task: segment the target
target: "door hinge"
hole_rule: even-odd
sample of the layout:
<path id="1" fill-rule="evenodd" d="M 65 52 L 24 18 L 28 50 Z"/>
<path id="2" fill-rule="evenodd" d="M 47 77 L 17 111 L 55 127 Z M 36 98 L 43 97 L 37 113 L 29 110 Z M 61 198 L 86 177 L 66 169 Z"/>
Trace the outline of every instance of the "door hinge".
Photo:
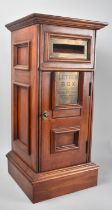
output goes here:
<path id="1" fill-rule="evenodd" d="M 88 152 L 88 139 L 86 142 L 86 155 Z"/>
<path id="2" fill-rule="evenodd" d="M 92 90 L 91 92 L 92 86 L 92 82 L 89 82 L 89 96 L 91 96 L 91 94 Z"/>

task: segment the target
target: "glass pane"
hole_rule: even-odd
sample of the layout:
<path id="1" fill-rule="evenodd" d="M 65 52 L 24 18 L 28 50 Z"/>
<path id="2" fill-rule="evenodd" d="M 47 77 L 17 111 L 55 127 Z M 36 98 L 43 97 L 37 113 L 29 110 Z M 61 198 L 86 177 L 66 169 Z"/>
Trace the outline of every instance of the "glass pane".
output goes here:
<path id="1" fill-rule="evenodd" d="M 55 75 L 55 82 L 56 98 L 56 106 L 63 105 L 77 104 L 78 98 L 78 86 L 79 72 L 56 72 Z"/>

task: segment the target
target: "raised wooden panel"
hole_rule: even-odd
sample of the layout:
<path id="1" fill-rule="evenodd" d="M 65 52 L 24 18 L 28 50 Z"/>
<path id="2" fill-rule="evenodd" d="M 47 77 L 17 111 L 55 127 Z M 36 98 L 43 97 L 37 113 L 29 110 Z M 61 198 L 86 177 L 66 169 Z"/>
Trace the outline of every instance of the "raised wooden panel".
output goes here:
<path id="1" fill-rule="evenodd" d="M 15 82 L 25 84 L 27 85 L 30 84 L 30 79 L 31 75 L 30 71 L 21 71 L 21 69 L 15 69 L 14 73 L 13 71 L 14 80 Z"/>
<path id="2" fill-rule="evenodd" d="M 30 41 L 23 41 L 25 42 L 20 42 L 14 43 L 14 64 L 13 64 L 15 69 L 28 70 L 29 70 L 30 66 Z"/>
<path id="3" fill-rule="evenodd" d="M 74 108 L 74 107 L 70 109 L 68 108 L 57 109 L 56 111 L 56 109 L 52 111 L 53 118 L 55 118 L 66 117 L 64 116 L 68 117 L 72 116 L 70 117 L 80 116 L 81 114 L 81 106 L 77 106 L 77 107 Z"/>
<path id="4" fill-rule="evenodd" d="M 24 143 L 23 147 L 27 146 L 27 151 L 30 152 L 30 87 L 31 86 L 22 84 L 16 83 L 14 83 L 14 141 L 19 141 L 18 144 L 19 147 L 19 143 L 20 141 L 23 145 Z"/>
<path id="5" fill-rule="evenodd" d="M 68 128 L 64 128 L 52 129 L 51 132 L 51 153 L 60 152 L 61 152 L 73 149 L 78 149 L 79 145 L 79 136 L 80 128 L 78 127 L 70 127 Z"/>

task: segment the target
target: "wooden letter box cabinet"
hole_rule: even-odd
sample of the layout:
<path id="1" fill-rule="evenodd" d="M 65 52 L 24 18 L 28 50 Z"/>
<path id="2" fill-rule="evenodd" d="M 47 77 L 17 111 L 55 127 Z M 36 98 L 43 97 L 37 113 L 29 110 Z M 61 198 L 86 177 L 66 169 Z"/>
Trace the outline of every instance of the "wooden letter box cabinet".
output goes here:
<path id="1" fill-rule="evenodd" d="M 12 60 L 12 150 L 7 154 L 8 162 L 8 170 L 11 175 L 30 199 L 33 203 L 93 186 L 97 185 L 98 166 L 91 162 L 91 140 L 92 132 L 93 98 L 93 88 L 95 65 L 95 54 L 96 32 L 97 30 L 106 26 L 106 23 L 97 22 L 46 15 L 38 14 L 33 14 L 6 25 L 11 32 Z"/>

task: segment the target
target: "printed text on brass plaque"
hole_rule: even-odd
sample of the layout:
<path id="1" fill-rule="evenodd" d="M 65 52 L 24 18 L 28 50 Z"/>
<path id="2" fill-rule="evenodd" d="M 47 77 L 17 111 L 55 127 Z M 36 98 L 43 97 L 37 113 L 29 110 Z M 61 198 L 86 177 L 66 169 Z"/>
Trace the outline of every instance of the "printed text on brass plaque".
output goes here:
<path id="1" fill-rule="evenodd" d="M 77 104 L 78 96 L 78 83 L 79 73 L 77 72 L 57 72 L 55 77 L 56 99 L 56 106 L 63 105 Z"/>

